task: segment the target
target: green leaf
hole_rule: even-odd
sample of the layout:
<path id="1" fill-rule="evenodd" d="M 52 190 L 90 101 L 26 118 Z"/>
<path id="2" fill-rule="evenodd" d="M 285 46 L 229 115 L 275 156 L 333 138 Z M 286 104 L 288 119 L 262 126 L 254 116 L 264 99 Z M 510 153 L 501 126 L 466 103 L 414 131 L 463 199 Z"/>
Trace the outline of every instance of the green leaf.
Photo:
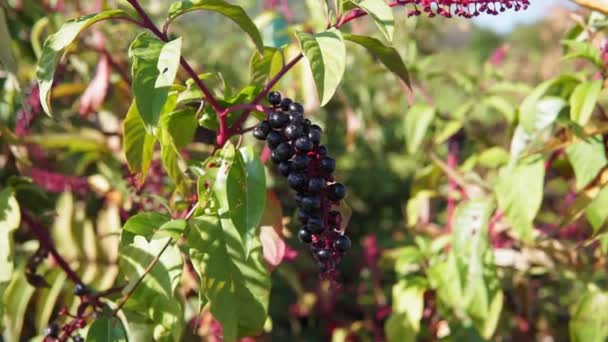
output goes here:
<path id="1" fill-rule="evenodd" d="M 126 312 L 136 312 L 144 316 L 153 327 L 157 338 L 161 339 L 156 333 L 160 334 L 165 339 L 176 341 L 180 339 L 184 327 L 182 303 L 178 298 L 177 293 L 182 275 L 183 263 L 180 250 L 175 244 L 173 238 L 153 238 L 148 242 L 144 236 L 135 235 L 128 231 L 123 230 L 120 245 L 120 254 L 119 265 L 121 274 L 129 281 L 124 291 L 129 291 L 144 274 L 151 263 L 160 255 L 156 264 L 136 288 L 123 307 Z"/>
<path id="2" fill-rule="evenodd" d="M 392 72 L 402 80 L 410 87 L 409 73 L 401 57 L 395 48 L 386 46 L 379 40 L 372 37 L 362 36 L 357 35 L 345 34 L 344 39 L 353 42 L 362 46 L 377 58 Z"/>
<path id="3" fill-rule="evenodd" d="M 404 125 L 407 149 L 408 153 L 413 154 L 418 150 L 427 132 L 427 131 L 433 120 L 436 112 L 435 108 L 426 104 L 417 103 L 413 105 L 408 111 L 405 116 Z"/>
<path id="4" fill-rule="evenodd" d="M 16 59 L 14 55 L 12 46 L 12 40 L 8 28 L 5 15 L 4 10 L 0 9 L 0 41 L 4 42 L 5 47 L 0 50 L 0 63 L 4 68 L 7 71 L 14 75 L 17 75 L 18 67 Z"/>
<path id="5" fill-rule="evenodd" d="M 58 299 L 62 291 L 66 285 L 67 275 L 60 269 L 54 269 L 45 275 L 45 280 L 52 286 L 49 288 L 38 289 L 35 299 L 36 299 L 35 324 L 37 331 L 43 331 L 52 315 L 55 310 L 55 308 Z"/>
<path id="6" fill-rule="evenodd" d="M 150 239 L 159 228 L 163 225 L 171 220 L 171 217 L 167 215 L 155 212 L 146 212 L 137 214 L 129 218 L 125 223 L 122 230 L 128 232 L 145 237 L 146 239 Z"/>
<path id="7" fill-rule="evenodd" d="M 238 5 L 234 5 L 222 0 L 181 0 L 183 1 L 174 2 L 170 7 L 168 13 L 168 21 L 172 21 L 179 16 L 191 11 L 202 10 L 212 11 L 220 14 L 232 20 L 243 30 L 250 36 L 260 53 L 263 53 L 264 49 L 262 38 L 256 26 L 248 16 L 244 9 Z"/>
<path id="8" fill-rule="evenodd" d="M 589 42 L 586 42 L 574 40 L 563 40 L 561 43 L 569 48 L 570 52 L 561 58 L 565 60 L 575 58 L 581 58 L 589 60 L 591 62 L 601 70 L 604 68 L 604 64 L 602 61 L 600 50 Z"/>
<path id="9" fill-rule="evenodd" d="M 411 277 L 398 281 L 392 288 L 392 293 L 393 303 L 392 307 L 394 315 L 395 314 L 405 313 L 405 317 L 408 321 L 408 326 L 412 328 L 414 332 L 420 331 L 420 321 L 422 318 L 424 307 L 424 300 L 423 296 L 428 286 L 426 279 L 421 277 Z"/>
<path id="10" fill-rule="evenodd" d="M 391 8 L 388 5 L 384 0 L 364 0 L 360 2 L 350 1 L 353 5 L 363 10 L 371 16 L 377 26 L 389 42 L 392 42 L 393 39 L 394 27 L 395 22 Z"/>
<path id="11" fill-rule="evenodd" d="M 163 116 L 161 119 L 163 127 L 165 127 L 177 149 L 180 149 L 184 147 L 193 140 L 198 124 L 196 118 L 196 111 L 192 107 L 175 111 Z"/>
<path id="12" fill-rule="evenodd" d="M 481 260 L 483 253 L 488 249 L 488 223 L 494 208 L 494 202 L 487 200 L 473 200 L 462 202 L 456 209 L 453 219 L 452 242 L 452 247 L 457 257 L 463 262 L 467 262 L 473 259 L 477 259 Z"/>
<path id="13" fill-rule="evenodd" d="M 608 217 L 608 185 L 607 187 L 602 188 L 595 198 L 591 202 L 586 209 L 586 215 L 587 219 L 593 228 L 593 233 L 596 234 L 598 233 Z"/>
<path id="14" fill-rule="evenodd" d="M 417 333 L 410 324 L 411 324 L 406 313 L 392 313 L 387 320 L 384 327 L 386 335 L 387 341 L 392 342 L 415 342 L 416 340 Z"/>
<path id="15" fill-rule="evenodd" d="M 86 341 L 93 342 L 125 342 L 128 340 L 126 334 L 125 329 L 121 321 L 115 317 L 108 317 L 104 315 L 95 319 L 87 332 Z"/>
<path id="16" fill-rule="evenodd" d="M 519 109 L 519 122 L 528 133 L 538 130 L 542 122 L 546 121 L 539 117 L 539 111 L 543 112 L 547 112 L 547 109 L 543 110 L 539 108 L 538 102 L 544 97 L 546 96 L 549 91 L 561 85 L 566 85 L 579 82 L 578 78 L 568 74 L 564 74 L 546 81 L 537 86 L 523 101 Z"/>
<path id="17" fill-rule="evenodd" d="M 275 76 L 280 70 L 284 62 L 283 57 L 283 53 L 279 50 L 275 48 L 265 47 L 263 54 L 255 52 L 253 54 L 250 61 L 250 84 L 260 86 L 264 86 L 267 81 Z"/>
<path id="18" fill-rule="evenodd" d="M 236 153 L 232 144 L 227 144 L 222 151 L 222 162 L 215 181 L 214 191 L 219 201 L 219 213 L 222 217 L 228 215 L 239 233 L 240 239 L 248 255 L 251 250 L 252 242 L 257 235 L 258 227 L 265 205 L 265 173 L 263 165 L 251 147 L 243 148 Z"/>
<path id="19" fill-rule="evenodd" d="M 301 49 L 309 64 L 314 78 L 319 98 L 323 106 L 331 99 L 344 74 L 346 61 L 346 51 L 342 35 L 339 30 L 333 28 L 316 34 L 310 34 L 302 32 L 297 32 L 296 35 L 300 42 Z"/>
<path id="20" fill-rule="evenodd" d="M 491 95 L 483 98 L 483 103 L 487 106 L 494 108 L 504 116 L 508 123 L 512 123 L 514 121 L 516 112 L 514 107 L 508 100 L 501 96 L 495 95 Z"/>
<path id="21" fill-rule="evenodd" d="M 499 205 L 504 212 L 514 231 L 521 240 L 528 242 L 532 239 L 533 226 L 532 225 L 534 219 L 540 208 L 542 202 L 545 170 L 543 159 L 538 157 L 530 157 L 521 160 L 516 164 L 507 166 L 501 170 L 498 182 L 496 186 L 496 194 Z"/>
<path id="22" fill-rule="evenodd" d="M 134 100 L 130 106 L 129 110 L 123 124 L 124 140 L 123 147 L 129 169 L 132 173 L 141 173 L 142 180 L 145 180 L 151 162 L 153 157 L 154 149 L 156 138 L 146 132 L 144 123 L 137 109 L 135 102 Z"/>
<path id="23" fill-rule="evenodd" d="M 50 94 L 56 68 L 65 50 L 76 38 L 81 31 L 93 24 L 102 20 L 120 17 L 128 17 L 127 13 L 121 10 L 110 10 L 92 14 L 68 21 L 54 34 L 48 37 L 44 44 L 41 56 L 36 69 L 36 76 L 39 86 L 39 92 L 42 108 L 51 117 Z"/>
<path id="24" fill-rule="evenodd" d="M 133 80 L 132 86 L 136 105 L 144 124 L 146 131 L 152 135 L 156 135 L 159 121 L 167 100 L 170 88 L 174 81 L 180 59 L 181 38 L 165 43 L 148 33 L 142 33 L 134 40 L 129 49 L 129 55 L 133 60 L 132 70 Z"/>
<path id="25" fill-rule="evenodd" d="M 594 80 L 596 81 L 583 82 L 576 86 L 570 97 L 570 119 L 582 126 L 587 124 L 593 112 L 601 90 L 603 82 L 602 80 Z"/>
<path id="26" fill-rule="evenodd" d="M 608 317 L 605 312 L 608 312 L 608 294 L 604 292 L 594 291 L 589 291 L 582 295 L 574 307 L 571 313 L 572 317 L 569 323 L 570 336 L 570 340 L 574 342 L 598 342 L 605 341 L 608 337 Z"/>
<path id="27" fill-rule="evenodd" d="M 570 145 L 566 149 L 566 154 L 575 173 L 576 179 L 576 189 L 581 190 L 597 177 L 598 173 L 608 164 L 608 160 L 605 155 L 603 138 L 600 134 L 596 136 L 592 136 Z"/>
<path id="28" fill-rule="evenodd" d="M 36 289 L 28 283 L 22 270 L 13 273 L 11 281 L 4 292 L 3 296 L 4 312 L 4 318 L 3 325 L 4 330 L 2 334 L 6 341 L 18 341 L 22 340 L 21 335 L 25 317 L 30 300 Z"/>
<path id="29" fill-rule="evenodd" d="M 0 192 L 0 284 L 10 281 L 13 270 L 13 233 L 19 226 L 21 218 L 20 209 L 16 199 L 12 188 L 6 188 Z"/>
<path id="30" fill-rule="evenodd" d="M 238 337 L 257 335 L 262 331 L 268 311 L 268 305 L 270 290 L 270 280 L 267 267 L 263 260 L 262 248 L 258 237 L 254 237 L 253 247 L 248 257 L 239 239 L 239 233 L 229 220 L 211 216 L 193 218 L 187 237 L 187 242 L 190 249 L 190 256 L 201 281 L 200 291 L 209 304 L 211 313 L 223 325 L 223 340 L 229 342 L 236 341 Z"/>

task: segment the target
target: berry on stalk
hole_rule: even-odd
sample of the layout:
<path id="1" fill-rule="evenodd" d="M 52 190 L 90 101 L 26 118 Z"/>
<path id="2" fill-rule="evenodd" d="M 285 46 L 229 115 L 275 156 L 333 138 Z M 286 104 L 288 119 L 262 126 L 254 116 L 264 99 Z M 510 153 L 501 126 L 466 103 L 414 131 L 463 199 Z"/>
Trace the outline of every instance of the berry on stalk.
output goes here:
<path id="1" fill-rule="evenodd" d="M 267 94 L 268 101 L 271 105 L 276 106 L 280 104 L 281 102 L 281 95 L 279 92 L 275 91 L 272 91 Z"/>

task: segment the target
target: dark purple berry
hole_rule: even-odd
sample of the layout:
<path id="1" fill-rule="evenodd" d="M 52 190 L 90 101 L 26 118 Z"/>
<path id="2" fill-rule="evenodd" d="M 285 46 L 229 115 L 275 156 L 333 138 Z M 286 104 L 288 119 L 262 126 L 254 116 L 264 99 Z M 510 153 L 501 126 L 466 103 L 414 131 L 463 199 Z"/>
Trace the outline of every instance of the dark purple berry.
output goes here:
<path id="1" fill-rule="evenodd" d="M 286 137 L 290 140 L 295 140 L 298 138 L 302 137 L 304 134 L 303 126 L 301 124 L 297 123 L 292 123 L 287 126 L 286 127 L 284 131 Z"/>
<path id="2" fill-rule="evenodd" d="M 280 163 L 278 167 L 280 173 L 285 177 L 287 177 L 291 171 L 292 169 L 292 165 L 290 161 L 284 161 Z"/>
<path id="3" fill-rule="evenodd" d="M 305 174 L 303 173 L 297 172 L 293 172 L 291 173 L 290 173 L 287 179 L 289 184 L 293 189 L 298 190 L 303 189 L 305 186 L 307 182 L 307 178 Z"/>
<path id="4" fill-rule="evenodd" d="M 310 217 L 307 222 L 307 226 L 308 230 L 314 234 L 317 234 L 322 232 L 324 228 L 323 223 L 321 219 L 317 218 Z"/>
<path id="5" fill-rule="evenodd" d="M 298 151 L 306 153 L 306 152 L 310 152 L 313 148 L 314 147 L 313 143 L 309 138 L 305 137 L 299 137 L 295 142 L 295 147 Z"/>
<path id="6" fill-rule="evenodd" d="M 328 155 L 328 150 L 326 146 L 322 145 L 318 147 L 317 152 L 319 155 L 323 157 Z"/>
<path id="7" fill-rule="evenodd" d="M 334 243 L 334 245 L 335 249 L 342 253 L 343 253 L 350 249 L 351 245 L 351 241 L 350 240 L 346 235 L 341 235 L 343 236 L 338 237 Z"/>
<path id="8" fill-rule="evenodd" d="M 58 324 L 54 322 L 52 323 L 51 323 L 45 328 L 44 332 L 44 336 L 48 337 L 49 338 L 54 338 L 54 339 L 58 338 L 59 332 L 60 329 Z"/>
<path id="9" fill-rule="evenodd" d="M 261 122 L 255 128 L 253 132 L 253 136 L 257 139 L 260 140 L 265 140 L 267 136 L 271 130 L 270 123 L 269 125 L 268 121 L 265 120 Z"/>
<path id="10" fill-rule="evenodd" d="M 74 289 L 73 291 L 74 295 L 79 296 L 83 296 L 89 294 L 90 292 L 89 288 L 85 285 L 81 284 L 76 284 Z"/>
<path id="11" fill-rule="evenodd" d="M 280 102 L 280 106 L 283 111 L 288 111 L 289 109 L 289 107 L 293 101 L 289 98 L 283 98 Z"/>
<path id="12" fill-rule="evenodd" d="M 282 142 L 286 141 L 285 140 L 284 136 L 280 133 L 276 131 L 271 131 L 267 136 L 266 138 L 268 146 L 270 149 L 274 149 L 278 147 Z"/>
<path id="13" fill-rule="evenodd" d="M 309 178 L 307 190 L 311 193 L 318 193 L 325 187 L 326 183 L 324 179 L 320 177 L 314 177 L 310 179 Z"/>
<path id="14" fill-rule="evenodd" d="M 282 162 L 288 160 L 293 154 L 293 150 L 290 144 L 286 143 L 281 143 L 272 152 L 272 154 L 276 154 L 277 159 Z"/>
<path id="15" fill-rule="evenodd" d="M 327 263 L 323 262 L 319 262 L 318 264 L 319 270 L 322 273 L 324 273 L 328 271 L 329 269 L 329 265 Z"/>
<path id="16" fill-rule="evenodd" d="M 317 251 L 316 255 L 318 260 L 322 262 L 328 261 L 331 256 L 331 252 L 326 249 L 321 249 Z"/>
<path id="17" fill-rule="evenodd" d="M 308 166 L 310 162 L 310 158 L 308 156 L 304 155 L 295 155 L 292 160 L 292 165 L 295 170 L 297 170 L 301 171 L 307 169 Z"/>
<path id="18" fill-rule="evenodd" d="M 289 106 L 289 111 L 294 112 L 304 113 L 304 109 L 302 105 L 298 102 L 292 102 Z"/>
<path id="19" fill-rule="evenodd" d="M 310 128 L 308 134 L 308 138 L 315 144 L 319 144 L 321 140 L 322 134 L 321 130 Z"/>
<path id="20" fill-rule="evenodd" d="M 344 185 L 340 183 L 334 183 L 328 187 L 328 196 L 331 200 L 336 201 L 338 201 L 344 198 L 346 194 L 346 189 Z"/>
<path id="21" fill-rule="evenodd" d="M 333 158 L 327 157 L 323 157 L 321 160 L 320 164 L 321 168 L 325 173 L 330 174 L 334 171 L 336 166 L 336 162 Z"/>
<path id="22" fill-rule="evenodd" d="M 298 233 L 298 238 L 299 236 L 300 241 L 307 244 L 312 242 L 312 235 L 307 229 L 303 228 L 301 228 Z"/>
<path id="23" fill-rule="evenodd" d="M 313 196 L 307 196 L 303 198 L 302 197 L 301 207 L 305 210 L 312 210 L 319 209 L 321 206 L 321 202 L 319 197 Z"/>
<path id="24" fill-rule="evenodd" d="M 310 216 L 307 212 L 302 210 L 298 210 L 298 215 L 297 213 L 298 219 L 301 223 L 306 224 Z"/>
<path id="25" fill-rule="evenodd" d="M 297 124 L 303 124 L 304 120 L 303 114 L 299 112 L 289 112 L 288 116 L 289 116 L 290 123 Z"/>
<path id="26" fill-rule="evenodd" d="M 84 338 L 78 335 L 73 337 L 72 338 L 73 342 L 83 342 L 85 341 Z"/>
<path id="27" fill-rule="evenodd" d="M 279 129 L 284 128 L 289 122 L 289 117 L 285 114 L 281 112 L 277 111 L 270 113 L 268 120 L 269 123 L 272 128 Z"/>
<path id="28" fill-rule="evenodd" d="M 280 104 L 281 102 L 281 95 L 280 93 L 276 91 L 271 91 L 273 92 L 268 93 L 267 97 L 268 101 L 271 105 L 276 106 Z"/>

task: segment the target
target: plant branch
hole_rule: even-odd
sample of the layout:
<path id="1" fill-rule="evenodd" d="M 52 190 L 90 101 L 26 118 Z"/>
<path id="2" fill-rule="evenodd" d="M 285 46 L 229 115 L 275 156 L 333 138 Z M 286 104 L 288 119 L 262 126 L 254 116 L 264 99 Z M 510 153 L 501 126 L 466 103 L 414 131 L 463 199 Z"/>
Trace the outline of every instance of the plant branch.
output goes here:
<path id="1" fill-rule="evenodd" d="M 205 99 L 216 112 L 220 121 L 220 114 L 223 110 L 209 89 L 205 85 L 203 81 L 199 78 L 197 73 L 196 73 L 185 59 L 181 56 L 180 61 L 181 65 L 201 90 L 205 96 Z M 139 25 L 149 30 L 160 39 L 166 42 L 169 41 L 168 35 L 160 30 L 154 23 L 143 9 L 137 0 L 127 0 L 133 7 L 139 15 L 142 21 Z"/>
<path id="2" fill-rule="evenodd" d="M 22 210 L 22 218 L 29 226 L 32 232 L 36 237 L 42 247 L 49 251 L 49 252 L 57 263 L 73 283 L 84 285 L 83 281 L 77 273 L 71 268 L 66 260 L 59 254 L 51 237 L 49 234 L 47 229 L 29 215 L 29 214 Z"/>

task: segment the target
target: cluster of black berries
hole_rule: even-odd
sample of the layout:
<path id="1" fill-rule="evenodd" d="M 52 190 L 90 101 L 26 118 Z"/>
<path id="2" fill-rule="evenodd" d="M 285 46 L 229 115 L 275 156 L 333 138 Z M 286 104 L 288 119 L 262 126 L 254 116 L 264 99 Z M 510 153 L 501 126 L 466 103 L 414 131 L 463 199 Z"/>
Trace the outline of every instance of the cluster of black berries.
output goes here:
<path id="1" fill-rule="evenodd" d="M 341 230 L 342 217 L 339 211 L 333 210 L 346 195 L 345 185 L 334 181 L 332 174 L 336 165 L 336 161 L 328 156 L 327 148 L 321 144 L 322 129 L 304 118 L 302 105 L 287 98 L 282 98 L 278 92 L 270 92 L 267 99 L 273 108 L 266 120 L 262 121 L 253 131 L 254 137 L 260 140 L 266 140 L 268 147 L 272 150 L 271 159 L 278 167 L 280 173 L 287 178 L 290 187 L 297 191 L 296 200 L 299 207 L 298 218 L 303 225 L 298 234 L 300 240 L 308 245 L 314 258 L 318 261 L 321 273 L 328 275 L 335 273 L 335 268 L 341 257 L 351 247 L 351 241 Z"/>

